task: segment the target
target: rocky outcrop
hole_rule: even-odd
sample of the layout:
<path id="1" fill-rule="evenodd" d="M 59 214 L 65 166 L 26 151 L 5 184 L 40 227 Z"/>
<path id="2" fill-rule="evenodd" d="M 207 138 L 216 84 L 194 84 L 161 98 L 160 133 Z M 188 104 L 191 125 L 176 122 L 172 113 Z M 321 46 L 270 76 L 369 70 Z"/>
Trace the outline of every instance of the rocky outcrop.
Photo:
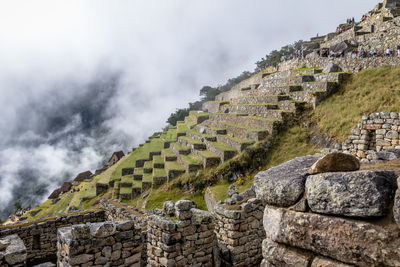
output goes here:
<path id="1" fill-rule="evenodd" d="M 306 182 L 306 192 L 308 203 L 312 211 L 318 213 L 358 217 L 375 217 L 387 215 L 391 203 L 396 189 L 396 177 L 393 172 L 385 171 L 358 171 L 356 172 L 347 172 L 325 173 L 309 176 Z"/>
<path id="2" fill-rule="evenodd" d="M 254 179 L 255 189 L 258 199 L 260 199 L 267 204 L 283 207 L 288 207 L 295 204 L 304 193 L 305 180 L 308 175 L 309 168 L 321 157 L 319 156 L 306 156 L 294 159 L 276 167 L 271 168 L 268 170 L 257 174 Z"/>
<path id="3" fill-rule="evenodd" d="M 349 171 L 355 171 L 360 169 L 360 163 L 358 159 L 354 156 L 348 154 L 340 153 L 331 153 L 326 155 L 317 161 L 309 170 L 309 174 L 315 174 L 328 172 Z"/>

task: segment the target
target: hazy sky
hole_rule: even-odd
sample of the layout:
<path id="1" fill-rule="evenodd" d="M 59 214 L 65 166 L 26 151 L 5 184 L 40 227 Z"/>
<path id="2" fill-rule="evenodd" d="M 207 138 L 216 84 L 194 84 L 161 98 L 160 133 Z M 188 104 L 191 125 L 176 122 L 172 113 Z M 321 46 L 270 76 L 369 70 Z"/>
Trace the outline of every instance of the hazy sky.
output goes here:
<path id="1" fill-rule="evenodd" d="M 61 182 L 86 169 L 94 170 L 113 150 L 130 148 L 142 142 L 153 132 L 161 129 L 170 113 L 198 99 L 199 89 L 204 85 L 218 85 L 246 70 L 253 71 L 255 62 L 272 50 L 300 39 L 307 40 L 317 34 L 321 35 L 335 30 L 336 26 L 350 16 L 358 18 L 377 4 L 377 0 L 337 0 L 333 2 L 325 0 L 293 0 L 279 1 L 257 0 L 166 0 L 150 1 L 122 0 L 36 1 L 0 0 L 0 137 L 0 213 L 5 210 L 9 211 L 10 202 L 20 198 L 26 202 L 41 200 Z"/>

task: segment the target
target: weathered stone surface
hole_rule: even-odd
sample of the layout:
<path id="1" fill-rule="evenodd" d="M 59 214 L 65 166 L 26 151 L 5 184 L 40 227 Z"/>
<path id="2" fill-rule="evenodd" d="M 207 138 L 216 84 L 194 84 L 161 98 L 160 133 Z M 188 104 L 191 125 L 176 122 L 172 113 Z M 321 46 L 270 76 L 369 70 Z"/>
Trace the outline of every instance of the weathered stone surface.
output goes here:
<path id="1" fill-rule="evenodd" d="M 326 155 L 320 159 L 313 165 L 311 167 L 308 174 L 314 174 L 330 172 L 351 171 L 356 171 L 360 169 L 360 162 L 355 156 L 348 154 L 341 153 L 337 152 L 338 153 L 331 153 Z"/>
<path id="2" fill-rule="evenodd" d="M 23 242 L 18 236 L 19 235 L 11 235 L 4 238 L 9 244 L 6 249 L 4 253 L 4 258 L 5 260 L 9 265 L 22 264 L 26 261 L 27 255 L 26 247 L 25 246 Z"/>
<path id="3" fill-rule="evenodd" d="M 355 172 L 347 172 L 325 173 L 309 176 L 306 182 L 306 191 L 308 203 L 312 211 L 319 213 L 330 214 L 359 217 L 370 217 L 383 216 L 387 214 L 396 189 L 396 177 L 394 173 L 390 171 L 359 171 Z"/>
<path id="4" fill-rule="evenodd" d="M 308 250 L 347 263 L 355 264 L 359 266 L 396 266 L 400 265 L 400 239 L 398 239 L 399 232 L 388 231 L 378 226 L 368 223 L 325 216 L 316 214 L 296 212 L 268 206 L 265 208 L 263 225 L 267 235 L 273 241 Z"/>
<path id="5" fill-rule="evenodd" d="M 318 256 L 316 256 L 311 265 L 311 267 L 350 267 L 354 265 L 351 265 L 343 263 L 326 258 Z"/>
<path id="6" fill-rule="evenodd" d="M 338 65 L 333 63 L 330 63 L 326 65 L 323 70 L 324 73 L 328 73 L 337 72 L 341 71 L 339 66 Z"/>
<path id="7" fill-rule="evenodd" d="M 373 153 L 372 159 L 377 160 L 384 160 L 389 161 L 394 160 L 400 158 L 400 149 L 389 149 L 387 150 Z"/>
<path id="8" fill-rule="evenodd" d="M 299 157 L 263 172 L 258 173 L 254 179 L 256 194 L 258 198 L 271 205 L 286 207 L 290 206 L 296 203 L 302 195 L 304 191 L 305 180 L 308 175 L 308 170 L 321 156 L 306 156 L 304 157 Z"/>
<path id="9" fill-rule="evenodd" d="M 193 202 L 189 200 L 180 200 L 176 202 L 175 207 L 176 210 L 185 211 L 186 211 L 190 210 L 193 206 Z"/>
<path id="10" fill-rule="evenodd" d="M 238 192 L 235 186 L 236 185 L 230 185 L 228 189 L 228 193 L 227 191 L 228 196 L 230 196 L 230 197 L 236 194 L 238 194 Z"/>
<path id="11" fill-rule="evenodd" d="M 264 259 L 270 263 L 276 266 L 284 266 L 305 267 L 309 266 L 310 260 L 312 259 L 312 255 L 309 253 L 303 253 L 299 251 L 281 244 L 279 244 L 267 238 L 263 240 L 262 247 L 262 251 Z"/>
<path id="12" fill-rule="evenodd" d="M 164 213 L 171 216 L 174 215 L 175 211 L 175 203 L 171 201 L 165 201 L 163 205 L 163 209 Z"/>
<path id="13" fill-rule="evenodd" d="M 90 224 L 90 231 L 92 236 L 97 237 L 106 237 L 110 236 L 114 234 L 116 230 L 116 226 L 114 223 L 110 222 L 105 222 L 103 223 L 94 223 Z"/>

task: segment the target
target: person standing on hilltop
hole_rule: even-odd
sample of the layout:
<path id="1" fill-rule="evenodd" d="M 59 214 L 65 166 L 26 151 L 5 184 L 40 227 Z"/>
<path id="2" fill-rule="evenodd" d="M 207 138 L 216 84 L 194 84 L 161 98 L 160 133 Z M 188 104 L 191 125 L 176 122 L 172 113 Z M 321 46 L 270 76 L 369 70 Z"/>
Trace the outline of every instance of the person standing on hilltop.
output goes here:
<path id="1" fill-rule="evenodd" d="M 390 48 L 387 48 L 386 51 L 386 56 L 389 57 L 391 56 L 391 52 Z"/>

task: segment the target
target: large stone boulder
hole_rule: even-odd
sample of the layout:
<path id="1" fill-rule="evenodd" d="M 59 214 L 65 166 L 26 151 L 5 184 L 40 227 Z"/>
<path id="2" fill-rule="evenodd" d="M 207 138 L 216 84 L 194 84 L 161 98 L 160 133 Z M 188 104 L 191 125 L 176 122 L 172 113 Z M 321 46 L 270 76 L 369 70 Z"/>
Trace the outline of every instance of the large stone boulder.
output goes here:
<path id="1" fill-rule="evenodd" d="M 267 204 L 283 207 L 288 207 L 295 204 L 300 199 L 304 192 L 305 180 L 308 175 L 308 170 L 321 156 L 306 156 L 304 157 L 299 157 L 275 167 L 273 167 L 268 170 L 257 174 L 254 179 L 255 189 L 257 197 Z"/>
<path id="2" fill-rule="evenodd" d="M 318 256 L 316 257 L 315 257 L 311 265 L 311 267 L 351 267 L 354 265 L 350 265 L 346 264 L 323 257 Z"/>
<path id="3" fill-rule="evenodd" d="M 329 63 L 328 65 L 324 67 L 323 72 L 324 73 L 330 73 L 337 72 L 341 71 L 340 67 L 336 64 L 332 63 Z"/>
<path id="4" fill-rule="evenodd" d="M 374 217 L 383 216 L 387 214 L 395 192 L 397 187 L 396 182 L 396 177 L 394 173 L 390 171 L 359 171 L 355 172 L 325 173 L 309 176 L 306 182 L 306 192 L 308 203 L 312 211 L 319 213 L 359 217 Z"/>
<path id="5" fill-rule="evenodd" d="M 313 174 L 329 172 L 352 171 L 356 171 L 360 169 L 360 163 L 358 159 L 353 155 L 338 152 L 332 153 L 326 155 L 320 159 L 313 165 L 311 167 L 308 174 Z"/>
<path id="6" fill-rule="evenodd" d="M 400 266 L 400 246 L 399 231 L 387 230 L 374 224 L 341 218 L 316 214 L 291 211 L 285 209 L 266 206 L 264 214 L 263 225 L 265 229 L 267 237 L 276 242 L 312 251 L 316 253 L 345 263 L 354 264 L 358 266 Z"/>

